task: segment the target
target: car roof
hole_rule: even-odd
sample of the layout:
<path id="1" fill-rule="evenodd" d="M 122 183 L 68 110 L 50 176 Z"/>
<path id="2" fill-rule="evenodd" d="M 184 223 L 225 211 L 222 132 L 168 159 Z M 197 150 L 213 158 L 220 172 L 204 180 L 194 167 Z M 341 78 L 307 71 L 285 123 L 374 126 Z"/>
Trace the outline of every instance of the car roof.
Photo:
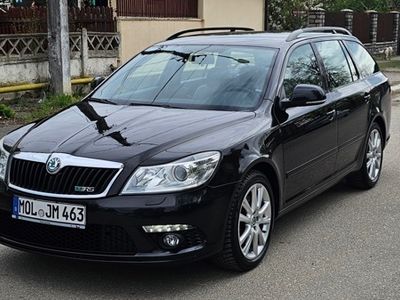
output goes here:
<path id="1" fill-rule="evenodd" d="M 196 44 L 217 45 L 256 46 L 276 48 L 286 48 L 293 44 L 303 40 L 328 37 L 352 39 L 356 39 L 355 37 L 343 34 L 323 33 L 320 32 L 316 33 L 303 33 L 293 40 L 288 40 L 292 32 L 273 33 L 269 32 L 236 32 L 234 33 L 224 33 L 202 34 L 179 37 L 156 44 L 159 45 L 192 45 Z"/>

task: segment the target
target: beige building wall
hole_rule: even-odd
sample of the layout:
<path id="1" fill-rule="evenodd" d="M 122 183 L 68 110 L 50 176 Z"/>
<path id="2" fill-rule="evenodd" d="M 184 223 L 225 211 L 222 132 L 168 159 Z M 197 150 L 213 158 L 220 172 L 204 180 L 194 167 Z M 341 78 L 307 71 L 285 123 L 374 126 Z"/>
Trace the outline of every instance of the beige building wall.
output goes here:
<path id="1" fill-rule="evenodd" d="M 118 18 L 118 30 L 121 36 L 120 55 L 121 62 L 124 63 L 133 56 L 152 45 L 156 43 L 164 40 L 171 35 L 177 32 L 190 28 L 195 28 L 203 26 L 202 20 L 198 19 L 152 19 L 146 18 L 142 19 L 138 18 Z"/>
<path id="2" fill-rule="evenodd" d="M 118 17 L 118 30 L 121 36 L 120 58 L 122 64 L 139 52 L 153 44 L 164 40 L 169 36 L 179 31 L 192 28 L 220 26 L 239 26 L 250 27 L 259 30 L 263 30 L 264 22 L 264 0 L 199 0 L 199 19 L 173 19 L 151 18 Z"/>
<path id="3" fill-rule="evenodd" d="M 204 27 L 223 26 L 232 26 L 249 27 L 258 30 L 264 30 L 264 6 L 265 0 L 199 0 L 199 16 L 204 19 Z"/>

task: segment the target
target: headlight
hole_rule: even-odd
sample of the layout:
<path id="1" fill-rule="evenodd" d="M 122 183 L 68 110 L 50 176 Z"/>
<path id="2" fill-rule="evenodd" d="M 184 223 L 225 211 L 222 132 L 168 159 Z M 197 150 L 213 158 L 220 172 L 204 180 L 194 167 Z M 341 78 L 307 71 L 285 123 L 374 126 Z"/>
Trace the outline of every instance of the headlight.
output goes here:
<path id="1" fill-rule="evenodd" d="M 127 183 L 121 194 L 159 193 L 164 192 L 179 191 L 196 187 L 201 185 L 211 178 L 217 166 L 221 156 L 220 152 L 213 151 L 193 155 L 169 164 L 155 166 L 139 167 L 134 173 Z"/>
<path id="2" fill-rule="evenodd" d="M 0 180 L 5 181 L 5 177 L 7 165 L 9 154 L 4 148 L 3 144 L 4 140 L 4 138 L 2 139 L 0 139 Z"/>

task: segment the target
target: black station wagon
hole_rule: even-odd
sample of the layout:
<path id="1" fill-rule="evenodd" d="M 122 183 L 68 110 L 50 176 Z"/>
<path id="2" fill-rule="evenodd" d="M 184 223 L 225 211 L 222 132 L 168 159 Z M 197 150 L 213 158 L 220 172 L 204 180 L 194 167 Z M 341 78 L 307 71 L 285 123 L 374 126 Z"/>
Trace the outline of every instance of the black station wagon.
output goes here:
<path id="1" fill-rule="evenodd" d="M 146 263 L 184 262 L 209 258 L 226 268 L 242 271 L 250 270 L 259 264 L 267 251 L 274 222 L 277 218 L 344 179 L 359 188 L 366 189 L 376 186 L 381 173 L 383 150 L 389 139 L 391 104 L 390 85 L 374 60 L 359 41 L 345 29 L 324 27 L 303 29 L 288 33 L 271 33 L 255 32 L 245 28 L 205 28 L 181 32 L 143 51 L 102 82 L 82 101 L 50 117 L 22 127 L 4 137 L 0 142 L 0 243 L 18 249 L 71 258 L 100 261 Z"/>

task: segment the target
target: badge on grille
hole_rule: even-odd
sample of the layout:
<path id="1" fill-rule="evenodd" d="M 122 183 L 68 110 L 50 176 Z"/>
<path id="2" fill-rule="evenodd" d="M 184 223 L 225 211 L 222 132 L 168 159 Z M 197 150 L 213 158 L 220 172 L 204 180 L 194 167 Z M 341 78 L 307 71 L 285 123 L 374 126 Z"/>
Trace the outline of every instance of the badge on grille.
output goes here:
<path id="1" fill-rule="evenodd" d="M 75 186 L 75 192 L 88 193 L 93 193 L 95 190 L 95 188 L 93 187 Z"/>
<path id="2" fill-rule="evenodd" d="M 61 161 L 58 157 L 54 157 L 47 161 L 46 169 L 49 174 L 55 174 L 60 170 L 61 166 Z"/>

